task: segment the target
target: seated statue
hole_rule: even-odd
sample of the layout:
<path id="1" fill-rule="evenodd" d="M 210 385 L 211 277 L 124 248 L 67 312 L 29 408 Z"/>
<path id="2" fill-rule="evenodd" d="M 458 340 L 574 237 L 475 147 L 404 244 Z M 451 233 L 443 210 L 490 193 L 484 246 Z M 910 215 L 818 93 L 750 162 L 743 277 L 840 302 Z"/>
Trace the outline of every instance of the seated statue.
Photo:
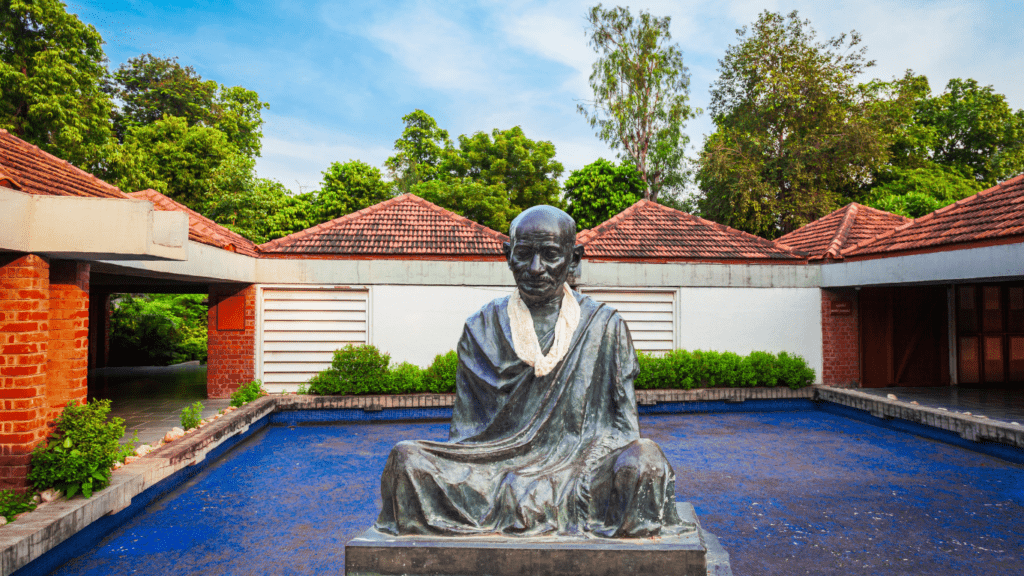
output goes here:
<path id="1" fill-rule="evenodd" d="M 616 310 L 571 290 L 566 282 L 570 269 L 579 266 L 584 247 L 575 245 L 575 223 L 567 213 L 549 206 L 535 206 L 514 219 L 504 250 L 517 287 L 512 295 L 492 301 L 468 319 L 459 343 L 456 393 L 449 442 L 403 441 L 390 452 L 381 480 L 383 507 L 374 528 L 390 534 L 450 536 L 471 535 L 558 536 L 637 538 L 690 532 L 694 525 L 681 521 L 675 508 L 674 472 L 657 443 L 640 437 L 633 381 L 639 370 L 629 331 Z"/>

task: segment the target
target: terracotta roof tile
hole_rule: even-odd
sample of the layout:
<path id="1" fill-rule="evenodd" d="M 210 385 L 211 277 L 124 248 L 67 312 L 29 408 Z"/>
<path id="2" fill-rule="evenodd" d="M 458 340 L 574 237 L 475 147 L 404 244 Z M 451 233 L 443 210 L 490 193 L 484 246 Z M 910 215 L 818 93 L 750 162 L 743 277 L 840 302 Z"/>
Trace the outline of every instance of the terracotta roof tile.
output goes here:
<path id="1" fill-rule="evenodd" d="M 802 261 L 803 254 L 753 235 L 646 200 L 641 200 L 599 226 L 579 233 L 576 240 L 585 246 L 586 257 L 638 259 L 725 260 Z"/>
<path id="2" fill-rule="evenodd" d="M 776 240 L 776 242 L 795 249 L 807 252 L 811 255 L 811 260 L 830 259 L 842 259 L 844 250 L 908 223 L 909 218 L 855 203 L 851 203 Z"/>
<path id="3" fill-rule="evenodd" d="M 230 251 L 251 256 L 257 256 L 260 250 L 254 243 L 242 236 L 222 226 L 166 196 L 152 189 L 148 189 L 127 194 L 131 198 L 147 200 L 153 203 L 155 210 L 184 212 L 188 215 L 189 223 L 189 239 L 193 241 Z"/>
<path id="4" fill-rule="evenodd" d="M 32 194 L 89 197 L 128 198 L 121 190 L 78 168 L 18 138 L 4 130 L 0 129 L 0 167 L 7 179 L 20 186 L 21 191 Z"/>
<path id="5" fill-rule="evenodd" d="M 906 251 L 967 248 L 972 244 L 1002 240 L 1011 242 L 1018 238 L 1024 242 L 1024 173 L 998 185 L 909 222 L 893 230 L 856 245 L 844 252 L 845 256 L 889 255 Z"/>
<path id="6" fill-rule="evenodd" d="M 264 253 L 276 253 L 341 256 L 380 256 L 459 257 L 473 256 L 502 257 L 502 244 L 508 240 L 506 236 L 411 194 L 404 194 L 361 210 L 259 246 Z"/>

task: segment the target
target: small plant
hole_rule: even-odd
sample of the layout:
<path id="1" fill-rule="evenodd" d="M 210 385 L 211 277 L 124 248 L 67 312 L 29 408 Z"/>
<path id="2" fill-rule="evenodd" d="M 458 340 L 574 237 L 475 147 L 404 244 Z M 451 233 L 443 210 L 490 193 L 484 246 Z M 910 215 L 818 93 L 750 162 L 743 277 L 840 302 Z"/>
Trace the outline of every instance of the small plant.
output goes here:
<path id="1" fill-rule="evenodd" d="M 389 386 L 389 373 L 390 355 L 383 353 L 373 345 L 356 345 L 350 344 L 334 352 L 331 368 L 316 375 L 309 382 L 310 392 L 318 394 L 355 394 L 378 393 Z"/>
<path id="2" fill-rule="evenodd" d="M 260 380 L 254 380 L 239 387 L 231 396 L 231 406 L 239 407 L 245 404 L 255 400 L 265 394 Z"/>
<path id="3" fill-rule="evenodd" d="M 781 384 L 784 384 L 793 389 L 800 388 L 812 384 L 815 379 L 815 374 L 814 370 L 810 368 L 802 357 L 796 356 L 792 356 L 785 352 L 780 352 L 778 356 L 779 374 L 779 380 Z"/>
<path id="4" fill-rule="evenodd" d="M 0 490 L 0 515 L 8 522 L 13 522 L 18 514 L 31 511 L 35 509 L 36 505 L 32 494 L 21 494 L 8 490 Z"/>
<path id="5" fill-rule="evenodd" d="M 435 356 L 433 363 L 427 368 L 423 375 L 423 381 L 425 392 L 440 393 L 454 392 L 456 384 L 456 373 L 458 365 L 458 359 L 457 352 L 453 350 L 446 353 Z"/>
<path id="6" fill-rule="evenodd" d="M 92 493 L 108 485 L 112 466 L 124 452 L 119 440 L 125 432 L 123 420 L 119 418 L 107 419 L 110 408 L 110 400 L 94 400 L 90 403 L 77 406 L 70 401 L 55 421 L 55 428 L 48 440 L 40 443 L 32 453 L 30 471 L 28 475 L 29 482 L 39 490 L 44 490 L 52 487 L 62 491 L 69 499 L 81 492 L 88 499 Z"/>
<path id="7" fill-rule="evenodd" d="M 744 360 L 755 376 L 755 381 L 754 386 L 774 387 L 778 384 L 779 378 L 779 363 L 776 356 L 768 352 L 760 351 L 753 351 Z"/>
<path id="8" fill-rule="evenodd" d="M 201 401 L 197 401 L 193 405 L 183 408 L 180 418 L 180 422 L 183 429 L 188 430 L 198 427 L 202 418 L 203 405 Z"/>
<path id="9" fill-rule="evenodd" d="M 303 383 L 299 385 L 297 390 L 297 394 L 302 395 L 309 393 L 309 384 L 307 383 Z"/>

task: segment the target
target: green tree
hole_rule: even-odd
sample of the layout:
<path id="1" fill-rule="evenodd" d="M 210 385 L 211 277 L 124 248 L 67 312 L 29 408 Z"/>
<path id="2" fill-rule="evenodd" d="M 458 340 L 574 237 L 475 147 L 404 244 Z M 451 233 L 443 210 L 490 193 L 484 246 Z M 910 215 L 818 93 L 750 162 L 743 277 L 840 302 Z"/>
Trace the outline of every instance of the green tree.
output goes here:
<path id="1" fill-rule="evenodd" d="M 578 170 L 572 172 L 565 183 L 565 198 L 569 203 L 567 211 L 575 220 L 578 228 L 592 228 L 602 223 L 643 198 L 646 186 L 635 166 L 626 162 L 618 166 L 604 159 L 598 160 Z"/>
<path id="2" fill-rule="evenodd" d="M 190 127 L 184 117 L 166 116 L 158 121 L 128 129 L 123 146 L 109 146 L 107 178 L 124 190 L 155 189 L 203 214 L 207 204 L 223 194 L 245 190 L 253 173 L 254 162 L 230 143 L 225 133 L 215 128 L 196 125 Z"/>
<path id="3" fill-rule="evenodd" d="M 894 167 L 886 172 L 887 181 L 873 188 L 867 201 L 867 205 L 912 218 L 917 218 L 976 193 L 981 189 L 981 185 L 973 179 L 965 177 L 954 169 L 934 163 L 929 163 L 923 167 L 913 168 Z"/>
<path id="4" fill-rule="evenodd" d="M 460 180 L 468 178 L 485 186 L 502 185 L 506 191 L 510 206 L 519 211 L 538 204 L 561 205 L 558 179 L 564 170 L 562 164 L 555 160 L 555 146 L 549 141 L 534 141 L 525 136 L 521 128 L 517 126 L 507 130 L 494 129 L 490 135 L 484 132 L 478 132 L 470 136 L 463 135 L 458 137 L 459 145 L 457 150 L 447 154 L 439 169 L 445 173 L 443 178 Z"/>
<path id="5" fill-rule="evenodd" d="M 991 187 L 999 182 L 1024 172 L 1024 110 L 1013 111 L 1007 103 L 1004 95 L 995 93 L 992 86 L 981 87 L 975 80 L 954 78 L 949 81 L 943 94 L 921 101 L 915 113 L 915 121 L 934 130 L 935 140 L 932 146 L 931 159 L 942 165 L 953 167 L 964 173 L 969 174 L 985 187 Z"/>
<path id="6" fill-rule="evenodd" d="M 522 210 L 510 204 L 506 188 L 501 184 L 493 184 L 489 185 L 468 178 L 464 179 L 433 180 L 415 184 L 410 191 L 424 199 L 490 228 L 507 234 L 510 223 Z"/>
<path id="7" fill-rule="evenodd" d="M 331 220 L 376 204 L 392 197 L 391 187 L 385 182 L 379 169 L 357 160 L 351 160 L 345 163 L 334 162 L 323 175 L 322 187 L 316 194 L 313 208 L 315 217 L 314 224 Z"/>
<path id="8" fill-rule="evenodd" d="M 208 203 L 204 214 L 224 226 L 259 244 L 305 229 L 316 223 L 311 216 L 315 195 L 311 193 L 292 195 L 284 185 L 277 181 L 269 179 L 256 178 L 244 189 L 220 194 Z"/>
<path id="9" fill-rule="evenodd" d="M 689 179 L 684 153 L 689 138 L 683 133 L 686 121 L 701 112 L 689 105 L 689 74 L 677 45 L 670 44 L 669 17 L 657 18 L 642 10 L 636 20 L 627 8 L 617 7 L 606 11 L 599 5 L 592 8 L 587 16 L 590 27 L 590 44 L 600 56 L 594 65 L 590 80 L 595 100 L 588 105 L 579 105 L 578 109 L 598 131 L 599 137 L 621 151 L 620 158 L 635 164 L 646 185 L 644 197 L 654 201 L 664 188 L 681 188 Z"/>
<path id="10" fill-rule="evenodd" d="M 100 163 L 103 149 L 110 136 L 109 118 L 112 105 L 108 97 L 101 89 L 101 81 L 105 75 L 103 41 L 93 26 L 82 23 L 76 16 L 67 13 L 64 4 L 57 0 L 6 0 L 0 11 L 0 127 L 53 154 L 87 170 L 92 170 Z"/>
<path id="11" fill-rule="evenodd" d="M 421 110 L 417 109 L 402 118 L 405 127 L 400 138 L 395 141 L 394 149 L 398 152 L 386 160 L 385 167 L 400 193 L 409 192 L 411 187 L 417 183 L 431 181 L 439 177 L 438 168 L 446 153 L 450 153 L 452 144 L 447 131 L 439 128 L 433 117 Z"/>
<path id="12" fill-rule="evenodd" d="M 131 128 L 152 124 L 167 115 L 186 119 L 188 125 L 215 128 L 225 133 L 232 144 L 249 157 L 259 157 L 261 146 L 262 110 L 269 106 L 260 100 L 256 92 L 240 87 L 228 87 L 203 78 L 190 66 L 182 66 L 176 58 L 159 58 L 147 53 L 120 65 L 104 89 L 122 103 L 119 109 L 114 111 L 113 117 L 115 130 L 119 138 L 123 140 Z"/>
<path id="13" fill-rule="evenodd" d="M 853 32 L 819 43 L 809 21 L 799 19 L 795 11 L 786 16 L 765 10 L 749 30 L 745 27 L 738 30 L 739 44 L 730 46 L 719 64 L 720 75 L 712 87 L 711 110 L 717 131 L 706 139 L 699 162 L 697 178 L 702 194 L 698 204 L 702 216 L 770 239 L 793 230 L 837 208 L 840 198 L 854 195 L 887 158 L 890 140 L 886 135 L 887 119 L 877 104 L 877 92 L 855 80 L 872 62 L 866 60 L 859 33 Z"/>

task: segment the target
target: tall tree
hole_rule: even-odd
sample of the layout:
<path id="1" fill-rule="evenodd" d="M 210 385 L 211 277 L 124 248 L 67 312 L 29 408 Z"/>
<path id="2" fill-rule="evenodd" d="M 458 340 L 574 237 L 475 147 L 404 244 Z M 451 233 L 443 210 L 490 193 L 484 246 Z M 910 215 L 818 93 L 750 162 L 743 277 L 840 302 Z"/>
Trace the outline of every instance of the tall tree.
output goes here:
<path id="1" fill-rule="evenodd" d="M 328 221 L 379 203 L 392 197 L 392 190 L 384 180 L 379 169 L 357 160 L 351 160 L 345 163 L 335 162 L 324 172 L 321 188 L 316 194 L 313 208 L 316 220 L 313 224 Z"/>
<path id="2" fill-rule="evenodd" d="M 511 205 L 505 187 L 500 184 L 488 185 L 468 178 L 462 179 L 451 178 L 444 180 L 432 180 L 415 184 L 412 188 L 411 192 L 433 203 L 457 213 L 473 221 L 503 233 L 507 233 L 511 222 L 522 210 Z"/>
<path id="3" fill-rule="evenodd" d="M 0 9 L 0 127 L 37 146 L 84 169 L 93 170 L 100 161 L 102 150 L 110 136 L 109 117 L 112 104 L 100 88 L 105 72 L 102 39 L 93 26 L 84 24 L 75 16 L 67 13 L 64 4 L 57 0 L 6 0 Z"/>
<path id="4" fill-rule="evenodd" d="M 109 146 L 107 173 L 103 175 L 124 190 L 155 189 L 201 213 L 205 213 L 206 205 L 222 194 L 239 192 L 248 188 L 253 175 L 254 161 L 238 151 L 223 132 L 214 128 L 198 125 L 190 126 L 184 117 L 166 116 L 156 122 L 129 128 L 123 144 Z"/>
<path id="5" fill-rule="evenodd" d="M 161 58 L 146 53 L 123 64 L 114 72 L 104 89 L 122 103 L 113 115 L 115 131 L 122 141 L 130 128 L 151 124 L 167 116 L 183 117 L 190 126 L 201 126 L 215 128 L 225 133 L 232 144 L 249 157 L 259 157 L 262 120 L 261 111 L 269 106 L 260 100 L 255 92 L 241 87 L 228 87 L 203 78 L 190 66 L 182 66 L 176 58 Z"/>
<path id="6" fill-rule="evenodd" d="M 657 18 L 642 10 L 636 20 L 627 8 L 617 7 L 606 11 L 599 5 L 592 8 L 588 15 L 590 44 L 600 56 L 594 65 L 590 80 L 595 99 L 588 105 L 579 104 L 578 109 L 598 131 L 598 136 L 614 148 L 623 150 L 619 157 L 635 165 L 646 185 L 645 198 L 655 201 L 663 188 L 681 188 L 689 179 L 683 152 L 689 140 L 683 132 L 685 122 L 701 112 L 689 105 L 689 75 L 678 46 L 670 43 L 669 17 Z"/>
<path id="7" fill-rule="evenodd" d="M 600 159 L 578 170 L 573 171 L 565 182 L 565 197 L 569 204 L 567 211 L 575 220 L 578 228 L 592 228 L 602 223 L 643 198 L 646 186 L 633 164 L 625 163 L 617 166 L 611 162 Z"/>
<path id="8" fill-rule="evenodd" d="M 459 145 L 457 150 L 447 154 L 440 166 L 446 178 L 471 179 L 486 186 L 500 185 L 505 188 L 511 206 L 520 210 L 539 204 L 561 205 L 559 179 L 564 169 L 562 164 L 555 160 L 555 146 L 549 141 L 535 141 L 525 136 L 521 128 L 517 126 L 507 130 L 494 129 L 490 135 L 484 132 L 478 132 L 470 136 L 463 135 L 458 137 Z"/>
<path id="9" fill-rule="evenodd" d="M 204 214 L 219 223 L 259 244 L 305 229 L 316 223 L 312 215 L 315 198 L 313 193 L 292 195 L 284 185 L 274 180 L 255 177 L 246 188 L 220 194 L 208 203 Z"/>
<path id="10" fill-rule="evenodd" d="M 405 127 L 400 138 L 395 141 L 396 154 L 386 160 L 385 167 L 400 193 L 409 192 L 411 187 L 417 183 L 435 180 L 439 177 L 438 167 L 446 154 L 451 152 L 452 144 L 447 131 L 439 128 L 434 118 L 422 110 L 417 109 L 402 118 Z"/>
<path id="11" fill-rule="evenodd" d="M 931 159 L 940 164 L 958 168 L 962 172 L 970 174 L 977 182 L 986 187 L 994 186 L 998 182 L 1024 172 L 1024 110 L 1013 111 L 1002 94 L 995 93 L 992 86 L 981 87 L 975 80 L 954 78 L 949 81 L 943 94 L 922 101 L 915 113 L 917 123 L 933 128 L 935 135 Z"/>
<path id="12" fill-rule="evenodd" d="M 789 232 L 834 210 L 842 196 L 851 196 L 867 182 L 873 170 L 887 159 L 890 140 L 886 136 L 886 116 L 879 111 L 875 92 L 855 80 L 872 62 L 866 60 L 859 33 L 853 32 L 819 43 L 809 21 L 800 19 L 795 11 L 786 16 L 765 10 L 751 28 L 738 29 L 739 43 L 729 47 L 719 66 L 720 76 L 712 86 L 711 110 L 717 131 L 705 140 L 697 179 L 703 195 L 698 204 L 703 216 L 746 231 L 771 238 Z"/>

